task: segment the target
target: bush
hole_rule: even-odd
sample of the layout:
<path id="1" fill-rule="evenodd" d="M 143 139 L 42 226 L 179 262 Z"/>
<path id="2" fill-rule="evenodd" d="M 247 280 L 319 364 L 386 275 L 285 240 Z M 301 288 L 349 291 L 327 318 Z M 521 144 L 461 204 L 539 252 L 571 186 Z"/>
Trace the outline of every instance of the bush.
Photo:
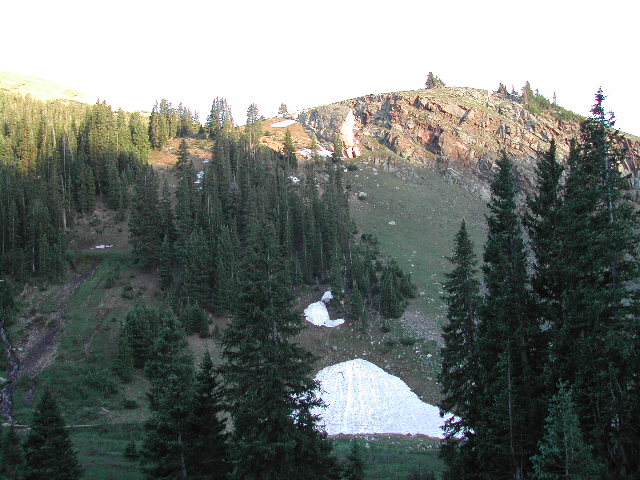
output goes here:
<path id="1" fill-rule="evenodd" d="M 135 442 L 132 439 L 125 447 L 124 451 L 123 452 L 124 457 L 128 459 L 129 460 L 134 460 L 138 459 L 139 455 Z"/>
<path id="2" fill-rule="evenodd" d="M 124 399 L 122 403 L 123 408 L 127 410 L 131 410 L 139 408 L 139 404 L 134 400 L 130 399 Z"/>
<path id="3" fill-rule="evenodd" d="M 430 471 L 426 470 L 419 470 L 415 469 L 410 472 L 410 474 L 405 478 L 408 480 L 436 480 L 436 478 L 434 474 Z"/>
<path id="4" fill-rule="evenodd" d="M 417 340 L 414 336 L 408 335 L 401 338 L 400 343 L 405 346 L 412 346 L 416 344 Z"/>

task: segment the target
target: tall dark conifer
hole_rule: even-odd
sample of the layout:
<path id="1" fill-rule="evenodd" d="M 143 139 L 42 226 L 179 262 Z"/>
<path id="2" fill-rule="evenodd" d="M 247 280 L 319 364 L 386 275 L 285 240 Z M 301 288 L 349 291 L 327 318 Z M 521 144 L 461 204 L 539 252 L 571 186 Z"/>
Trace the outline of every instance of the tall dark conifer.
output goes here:
<path id="1" fill-rule="evenodd" d="M 451 478 L 468 478 L 469 469 L 468 460 L 474 444 L 475 425 L 478 420 L 477 398 L 480 381 L 478 338 L 479 309 L 481 301 L 477 264 L 474 248 L 463 221 L 455 237 L 453 254 L 449 259 L 453 266 L 453 270 L 447 274 L 444 286 L 448 322 L 443 329 L 444 346 L 441 350 L 442 364 L 439 380 L 442 385 L 443 397 L 439 404 L 441 412 L 450 412 L 458 416 L 459 420 L 449 419 L 445 425 L 446 440 L 441 453 L 448 463 Z"/>
<path id="2" fill-rule="evenodd" d="M 512 162 L 505 158 L 498 162 L 498 171 L 491 186 L 492 196 L 488 206 L 490 211 L 487 221 L 489 229 L 484 255 L 483 271 L 487 294 L 482 307 L 478 331 L 479 345 L 479 361 L 481 374 L 478 406 L 481 410 L 475 437 L 479 461 L 486 473 L 497 478 L 523 478 L 530 469 L 529 459 L 536 449 L 536 433 L 540 428 L 544 404 L 537 400 L 540 387 L 540 352 L 536 350 L 539 344 L 540 330 L 535 317 L 531 312 L 531 298 L 527 268 L 527 256 L 516 206 L 516 194 Z"/>
<path id="3" fill-rule="evenodd" d="M 627 478 L 640 470 L 640 435 L 634 426 L 640 419 L 640 399 L 637 372 L 639 367 L 637 349 L 640 327 L 637 312 L 639 291 L 631 286 L 640 276 L 637 254 L 639 225 L 637 214 L 624 194 L 628 186 L 618 169 L 622 156 L 612 145 L 612 119 L 606 115 L 603 107 L 604 95 L 598 91 L 591 118 L 582 123 L 580 140 L 573 148 L 569 160 L 560 231 L 563 241 L 561 256 L 564 260 L 564 278 L 560 321 L 553 328 L 550 355 L 551 380 L 568 381 L 572 388 L 576 407 L 587 442 L 594 447 L 594 453 L 606 466 L 609 473 L 619 478 Z"/>
<path id="4" fill-rule="evenodd" d="M 226 423 L 223 417 L 223 397 L 222 386 L 219 384 L 210 354 L 207 350 L 202 358 L 195 380 L 194 394 L 188 424 L 188 446 L 187 463 L 189 467 L 189 478 L 205 480 L 226 480 L 230 471 L 229 453 L 227 441 Z"/>
<path id="5" fill-rule="evenodd" d="M 72 480 L 79 479 L 82 474 L 82 469 L 78 461 L 58 407 L 51 393 L 47 389 L 35 409 L 29 434 L 24 444 L 25 465 L 24 463 L 24 480 Z"/>
<path id="6" fill-rule="evenodd" d="M 312 355 L 291 340 L 303 328 L 301 316 L 293 311 L 293 296 L 278 246 L 273 244 L 274 228 L 263 220 L 256 220 L 252 224 L 240 294 L 234 319 L 225 332 L 223 342 L 224 376 L 234 429 L 231 444 L 231 454 L 234 479 L 274 480 L 284 478 L 304 478 L 317 479 L 332 478 L 333 462 L 329 455 L 331 448 L 324 433 L 319 430 L 316 416 L 310 411 L 321 403 L 315 395 L 316 383 L 310 378 Z"/>

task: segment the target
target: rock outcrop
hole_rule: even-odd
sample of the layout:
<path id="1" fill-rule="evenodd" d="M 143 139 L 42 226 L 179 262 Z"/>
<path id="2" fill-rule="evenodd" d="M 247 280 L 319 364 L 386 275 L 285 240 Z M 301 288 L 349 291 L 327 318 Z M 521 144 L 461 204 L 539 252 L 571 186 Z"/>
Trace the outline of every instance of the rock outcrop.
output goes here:
<path id="1" fill-rule="evenodd" d="M 305 111 L 298 116 L 298 121 L 321 141 L 332 142 L 340 135 L 345 147 L 344 155 L 350 158 L 363 155 L 391 169 L 396 168 L 403 162 L 437 167 L 440 171 L 483 197 L 488 195 L 488 184 L 492 177 L 496 160 L 504 153 L 515 161 L 517 179 L 522 189 L 528 192 L 533 186 L 533 170 L 537 153 L 548 148 L 551 140 L 555 139 L 559 154 L 563 158 L 567 156 L 571 140 L 579 136 L 579 119 L 565 111 L 554 109 L 535 115 L 528 111 L 522 102 L 514 101 L 510 95 L 478 89 L 451 87 L 442 87 L 432 89 L 365 96 Z M 631 185 L 640 190 L 640 145 L 637 138 L 622 137 L 619 145 L 627 150 L 622 169 L 631 175 Z"/>

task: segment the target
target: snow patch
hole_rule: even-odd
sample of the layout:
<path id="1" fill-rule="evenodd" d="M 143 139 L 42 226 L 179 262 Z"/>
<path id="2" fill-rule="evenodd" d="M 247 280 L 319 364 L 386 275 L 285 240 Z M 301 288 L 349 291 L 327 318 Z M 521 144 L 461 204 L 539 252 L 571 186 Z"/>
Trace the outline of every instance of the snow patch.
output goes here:
<path id="1" fill-rule="evenodd" d="M 313 412 L 321 417 L 320 423 L 324 425 L 328 434 L 332 435 L 341 434 L 421 434 L 437 438 L 444 438 L 442 427 L 451 414 L 446 414 L 444 418 L 440 417 L 438 407 L 425 403 L 399 378 L 389 374 L 371 362 L 359 358 L 324 368 L 315 377 L 320 386 L 319 395 L 328 407 L 318 409 Z"/>
<path id="2" fill-rule="evenodd" d="M 95 249 L 101 249 L 110 248 L 114 246 L 112 245 L 98 245 L 92 248 Z"/>
<path id="3" fill-rule="evenodd" d="M 287 119 L 285 120 L 279 121 L 274 123 L 270 125 L 271 127 L 282 128 L 287 127 L 296 123 L 297 123 L 295 120 L 291 119 Z"/>
<path id="4" fill-rule="evenodd" d="M 316 150 L 317 155 L 318 155 L 325 158 L 332 156 L 332 152 L 328 150 L 321 146 Z M 302 149 L 297 152 L 308 158 L 310 158 L 312 154 L 312 150 L 307 148 L 308 149 Z"/>
<path id="5" fill-rule="evenodd" d="M 300 183 L 300 179 L 298 177 L 292 176 L 287 177 L 292 181 L 293 184 L 297 184 Z"/>
<path id="6" fill-rule="evenodd" d="M 202 180 L 204 177 L 204 171 L 201 171 L 197 173 L 197 179 L 194 183 L 198 184 L 202 182 Z"/>
<path id="7" fill-rule="evenodd" d="M 316 326 L 335 327 L 344 323 L 344 319 L 331 320 L 325 303 L 322 300 L 311 304 L 304 310 L 305 319 Z"/>
<path id="8" fill-rule="evenodd" d="M 331 291 L 329 290 L 324 293 L 321 299 L 321 301 L 326 303 L 327 302 L 333 300 L 333 296 Z"/>

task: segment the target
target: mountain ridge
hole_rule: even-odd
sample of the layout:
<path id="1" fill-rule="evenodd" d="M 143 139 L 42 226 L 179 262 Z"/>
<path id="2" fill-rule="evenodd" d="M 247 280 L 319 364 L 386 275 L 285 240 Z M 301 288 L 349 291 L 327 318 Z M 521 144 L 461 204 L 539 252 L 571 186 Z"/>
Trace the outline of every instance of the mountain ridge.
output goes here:
<path id="1" fill-rule="evenodd" d="M 497 159 L 506 154 L 515 161 L 518 181 L 524 191 L 533 191 L 533 170 L 538 152 L 548 149 L 551 139 L 555 139 L 560 159 L 568 156 L 571 140 L 579 137 L 581 117 L 538 96 L 529 104 L 520 96 L 507 93 L 464 87 L 439 87 L 382 94 L 371 94 L 302 111 L 297 117 L 298 121 L 322 142 L 333 142 L 340 131 L 345 146 L 344 155 L 350 158 L 368 158 L 391 169 L 396 168 L 404 162 L 415 165 L 436 167 L 444 174 L 486 200 L 489 195 L 488 185 L 493 175 Z M 617 139 L 618 146 L 626 151 L 621 167 L 629 177 L 637 201 L 640 189 L 640 138 L 622 132 Z"/>

